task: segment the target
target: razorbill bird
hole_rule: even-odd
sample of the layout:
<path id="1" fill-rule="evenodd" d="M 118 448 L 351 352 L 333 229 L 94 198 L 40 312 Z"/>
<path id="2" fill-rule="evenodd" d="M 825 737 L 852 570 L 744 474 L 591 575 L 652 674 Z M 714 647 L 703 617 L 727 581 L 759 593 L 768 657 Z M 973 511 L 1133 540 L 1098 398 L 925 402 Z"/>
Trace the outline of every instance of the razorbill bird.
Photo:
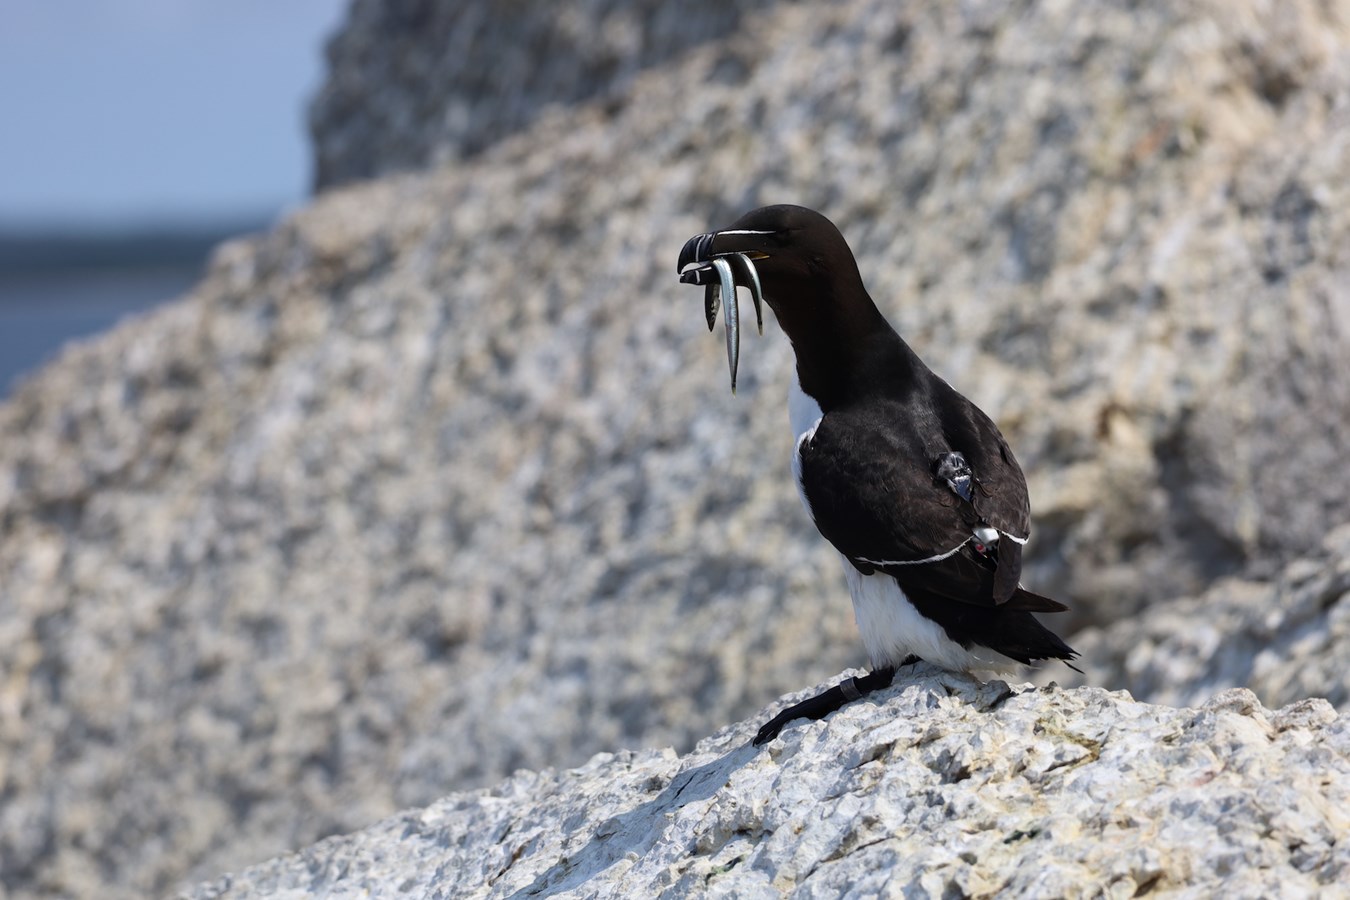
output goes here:
<path id="1" fill-rule="evenodd" d="M 953 671 L 1000 671 L 1046 659 L 1071 660 L 1078 654 L 1036 620 L 1032 613 L 1065 611 L 1065 605 L 1027 590 L 1020 585 L 1023 547 L 1031 532 L 1026 481 L 1008 443 L 990 418 L 927 366 L 887 322 L 865 289 L 855 258 L 837 227 L 821 214 L 799 206 L 775 205 L 750 211 L 726 229 L 693 236 L 680 251 L 678 266 L 681 282 L 705 286 L 705 314 L 711 330 L 720 305 L 726 308 L 727 350 L 734 392 L 739 353 L 738 287 L 748 288 L 759 316 L 761 300 L 769 305 L 796 353 L 796 378 L 787 398 L 794 443 L 792 468 L 803 504 L 819 531 L 840 553 L 859 629 L 872 665 L 871 675 L 850 679 L 778 715 L 758 732 L 756 745 L 771 740 L 791 718 L 821 718 L 846 702 L 890 683 L 896 668 L 922 659 Z"/>

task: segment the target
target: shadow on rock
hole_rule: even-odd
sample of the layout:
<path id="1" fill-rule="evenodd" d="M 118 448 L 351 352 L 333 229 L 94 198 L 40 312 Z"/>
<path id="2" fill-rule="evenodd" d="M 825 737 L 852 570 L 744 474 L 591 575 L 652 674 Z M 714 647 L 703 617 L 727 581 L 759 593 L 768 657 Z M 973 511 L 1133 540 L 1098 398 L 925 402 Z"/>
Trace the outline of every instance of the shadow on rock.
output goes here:
<path id="1" fill-rule="evenodd" d="M 659 796 L 624 814 L 613 817 L 599 824 L 590 843 L 574 857 L 565 857 L 528 886 L 510 896 L 512 900 L 576 889 L 631 853 L 641 856 L 656 843 L 667 820 L 664 813 L 674 813 L 689 803 L 707 799 L 728 783 L 731 775 L 761 752 L 747 741 L 714 761 L 680 772 Z"/>

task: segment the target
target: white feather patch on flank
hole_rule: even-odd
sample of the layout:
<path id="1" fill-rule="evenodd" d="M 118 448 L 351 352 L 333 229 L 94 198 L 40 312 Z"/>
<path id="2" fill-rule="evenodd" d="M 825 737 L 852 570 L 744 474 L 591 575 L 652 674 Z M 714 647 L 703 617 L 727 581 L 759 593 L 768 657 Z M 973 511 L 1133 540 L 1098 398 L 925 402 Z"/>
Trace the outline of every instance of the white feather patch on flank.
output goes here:
<path id="1" fill-rule="evenodd" d="M 949 670 L 968 672 L 991 671 L 1004 672 L 1017 670 L 1022 664 L 989 648 L 975 645 L 968 649 L 950 639 L 940 625 L 924 616 L 911 604 L 895 579 L 883 573 L 863 575 L 841 554 L 859 631 L 873 667 L 898 666 L 908 655 L 915 655 L 928 662 Z"/>
<path id="2" fill-rule="evenodd" d="M 715 233 L 718 235 L 756 235 L 773 234 L 776 232 L 769 230 L 726 230 Z"/>

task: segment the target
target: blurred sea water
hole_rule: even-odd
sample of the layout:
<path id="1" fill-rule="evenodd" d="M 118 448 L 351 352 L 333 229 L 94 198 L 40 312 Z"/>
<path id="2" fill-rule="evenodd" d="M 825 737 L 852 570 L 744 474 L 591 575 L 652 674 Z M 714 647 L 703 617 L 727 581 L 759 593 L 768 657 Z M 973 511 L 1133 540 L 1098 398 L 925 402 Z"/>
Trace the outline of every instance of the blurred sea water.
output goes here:
<path id="1" fill-rule="evenodd" d="M 164 266 L 141 269 L 73 272 L 9 277 L 0 276 L 0 397 L 7 396 L 19 379 L 54 357 L 67 342 L 106 331 L 123 318 L 181 296 L 198 278 L 201 266 Z"/>
<path id="2" fill-rule="evenodd" d="M 125 318 L 185 295 L 200 277 L 212 247 L 224 238 L 258 227 L 237 225 L 200 227 L 172 232 L 66 236 L 0 235 L 0 400 L 9 395 L 19 381 L 56 356 L 68 342 L 91 337 L 112 327 Z"/>

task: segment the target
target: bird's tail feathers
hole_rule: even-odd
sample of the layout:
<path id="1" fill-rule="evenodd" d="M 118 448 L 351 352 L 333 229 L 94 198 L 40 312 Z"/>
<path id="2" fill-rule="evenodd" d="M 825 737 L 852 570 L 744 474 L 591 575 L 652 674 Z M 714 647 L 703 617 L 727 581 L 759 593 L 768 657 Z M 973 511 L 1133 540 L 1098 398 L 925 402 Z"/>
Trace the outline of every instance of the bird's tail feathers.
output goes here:
<path id="1" fill-rule="evenodd" d="M 1048 659 L 1071 660 L 1079 655 L 1058 636 L 1045 627 L 1026 609 L 1008 607 L 1019 600 L 1017 595 L 1005 605 L 993 608 L 951 603 L 948 599 L 924 590 L 907 592 L 908 599 L 922 615 L 938 623 L 950 638 L 965 647 L 976 644 L 989 648 L 1013 660 L 1026 664 Z M 1043 602 L 1053 604 L 1052 609 L 1063 609 L 1062 605 L 1035 594 L 1018 591 L 1027 595 L 1027 603 Z"/>
<path id="2" fill-rule="evenodd" d="M 1003 609 L 1050 613 L 1068 611 L 1068 607 L 1056 600 L 1037 594 L 1019 586 L 1006 603 L 1000 605 Z"/>

